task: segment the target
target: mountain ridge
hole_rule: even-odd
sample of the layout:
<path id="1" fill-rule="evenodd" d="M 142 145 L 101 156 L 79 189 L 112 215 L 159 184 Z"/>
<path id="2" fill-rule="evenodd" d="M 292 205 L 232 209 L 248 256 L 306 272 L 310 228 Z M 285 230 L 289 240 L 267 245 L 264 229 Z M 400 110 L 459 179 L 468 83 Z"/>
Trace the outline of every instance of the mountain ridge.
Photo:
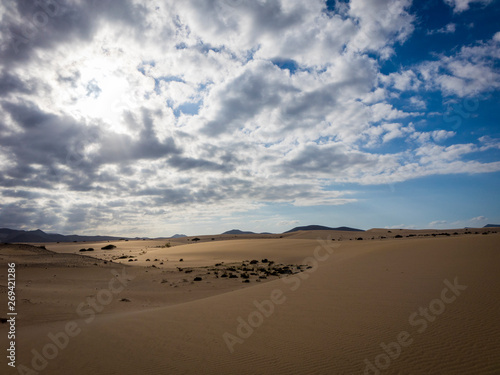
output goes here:
<path id="1" fill-rule="evenodd" d="M 107 241 L 123 239 L 133 239 L 129 238 L 110 236 L 102 236 L 98 235 L 94 236 L 67 235 L 63 235 L 55 233 L 47 233 L 39 229 L 31 231 L 20 230 L 16 230 L 5 228 L 0 228 L 0 242 L 9 243 L 29 243 L 52 242 L 68 242 L 99 241 Z"/>
<path id="2" fill-rule="evenodd" d="M 234 229 L 227 231 L 221 234 L 223 235 L 228 234 L 232 235 L 243 234 L 256 234 L 255 232 L 247 231 L 242 231 L 238 229 Z"/>
<path id="3" fill-rule="evenodd" d="M 321 230 L 325 230 L 346 231 L 357 231 L 364 232 L 364 230 L 353 228 L 343 226 L 341 227 L 334 228 L 318 225 L 307 225 L 309 226 L 304 226 L 296 227 L 288 231 L 284 232 L 285 233 L 290 233 L 300 231 L 306 231 Z"/>

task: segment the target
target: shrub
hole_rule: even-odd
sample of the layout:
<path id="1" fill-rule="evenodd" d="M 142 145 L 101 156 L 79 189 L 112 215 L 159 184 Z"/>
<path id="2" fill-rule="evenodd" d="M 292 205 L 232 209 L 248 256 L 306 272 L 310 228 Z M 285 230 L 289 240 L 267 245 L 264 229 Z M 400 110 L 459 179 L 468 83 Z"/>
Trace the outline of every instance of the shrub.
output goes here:
<path id="1" fill-rule="evenodd" d="M 403 236 L 398 234 L 398 235 L 395 236 L 395 238 L 403 238 Z"/>
<path id="2" fill-rule="evenodd" d="M 116 248 L 116 246 L 111 244 L 106 246 L 105 246 L 100 249 L 104 250 L 111 250 Z"/>
<path id="3" fill-rule="evenodd" d="M 194 281 L 202 281 L 202 278 L 200 277 L 196 277 L 195 276 Z"/>

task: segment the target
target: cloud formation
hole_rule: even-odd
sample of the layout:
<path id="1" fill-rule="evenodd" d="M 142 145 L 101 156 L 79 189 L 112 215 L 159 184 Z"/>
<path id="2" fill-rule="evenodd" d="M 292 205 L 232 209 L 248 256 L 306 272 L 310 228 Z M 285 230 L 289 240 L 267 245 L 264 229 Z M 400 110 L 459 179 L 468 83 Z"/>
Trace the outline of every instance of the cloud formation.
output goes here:
<path id="1" fill-rule="evenodd" d="M 493 0 L 443 0 L 454 9 L 454 12 L 459 13 L 467 10 L 470 8 L 470 4 L 478 3 L 482 5 L 486 5 L 490 4 Z"/>
<path id="2" fill-rule="evenodd" d="M 498 147 L 498 140 L 453 141 L 458 133 L 443 126 L 426 127 L 426 94 L 438 92 L 448 98 L 471 97 L 498 90 L 500 83 L 500 44 L 497 36 L 386 73 L 382 67 L 415 32 L 416 16 L 411 12 L 412 0 L 353 0 L 329 6 L 322 0 L 267 0 L 263 1 L 199 0 L 149 2 L 140 0 L 114 1 L 44 0 L 37 2 L 7 0 L 0 5 L 0 195 L 0 224 L 13 227 L 40 227 L 62 231 L 89 229 L 130 230 L 178 220 L 196 220 L 250 210 L 272 203 L 286 203 L 297 206 L 336 205 L 357 201 L 354 195 L 335 184 L 353 183 L 363 185 L 394 183 L 429 175 L 500 172 L 500 162 L 477 160 L 472 156 Z M 465 11 L 473 1 L 445 0 L 457 12 Z M 452 33 L 456 29 L 452 23 L 437 33 Z"/>

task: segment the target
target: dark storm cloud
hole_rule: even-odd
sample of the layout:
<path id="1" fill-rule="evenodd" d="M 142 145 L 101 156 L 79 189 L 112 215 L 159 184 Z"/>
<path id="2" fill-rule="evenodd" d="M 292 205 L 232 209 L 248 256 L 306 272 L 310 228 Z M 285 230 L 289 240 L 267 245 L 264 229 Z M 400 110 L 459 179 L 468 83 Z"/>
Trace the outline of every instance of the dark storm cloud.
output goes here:
<path id="1" fill-rule="evenodd" d="M 168 159 L 167 164 L 177 169 L 177 170 L 186 171 L 195 169 L 199 170 L 210 171 L 215 171 L 228 172 L 232 170 L 232 167 L 228 165 L 220 164 L 211 161 L 200 159 L 191 158 L 189 157 L 175 156 Z"/>
<path id="2" fill-rule="evenodd" d="M 189 187 L 171 188 L 149 188 L 136 191 L 134 195 L 144 198 L 150 198 L 153 206 L 159 206 L 166 205 L 173 206 L 177 205 L 188 206 L 193 206 L 211 204 L 222 202 L 230 202 L 236 198 L 245 200 L 263 202 L 279 202 L 292 201 L 298 199 L 310 199 L 317 198 L 319 194 L 317 187 L 313 183 L 287 184 L 259 184 L 254 181 L 231 177 L 221 177 L 221 178 L 204 181 L 195 181 L 191 182 Z M 144 200 L 148 203 L 148 199 Z M 326 196 L 329 194 L 322 194 Z"/>
<path id="3" fill-rule="evenodd" d="M 284 8 L 279 0 L 255 1 L 200 0 L 183 1 L 182 7 L 188 8 L 191 19 L 201 30 L 208 30 L 212 33 L 223 36 L 240 31 L 242 27 L 239 21 L 245 20 L 248 27 L 244 36 L 247 43 L 252 44 L 258 43 L 259 39 L 272 34 L 277 35 L 288 29 L 300 24 L 304 20 L 304 16 L 307 12 L 306 3 L 302 6 L 295 6 L 292 10 Z"/>
<path id="4" fill-rule="evenodd" d="M 57 162 L 67 164 L 71 155 L 84 140 L 91 138 L 91 133 L 98 131 L 79 124 L 72 118 L 61 118 L 55 115 L 43 112 L 39 107 L 30 102 L 13 103 L 9 102 L 0 103 L 4 111 L 9 113 L 14 122 L 23 130 L 19 132 L 11 132 L 0 139 L 0 144 L 13 154 L 19 166 L 23 166 L 32 164 L 51 165 Z M 1 122 L 0 126 L 4 131 L 7 126 Z"/>
<path id="5" fill-rule="evenodd" d="M 65 214 L 65 217 L 68 222 L 74 224 L 82 223 L 86 221 L 89 215 L 89 207 L 91 207 L 87 205 L 87 207 L 75 207 Z"/>
<path id="6" fill-rule="evenodd" d="M 269 63 L 256 63 L 253 68 L 247 70 L 239 76 L 229 82 L 223 89 L 220 94 L 220 108 L 214 120 L 208 122 L 201 130 L 203 134 L 214 137 L 224 133 L 230 133 L 239 128 L 243 127 L 247 120 L 252 118 L 266 108 L 272 107 L 276 107 L 281 103 L 283 94 L 290 91 L 295 91 L 292 87 L 286 85 L 279 81 L 275 73 L 280 69 Z"/>
<path id="7" fill-rule="evenodd" d="M 0 145 L 15 159 L 16 165 L 4 172 L 10 179 L 2 178 L 2 186 L 17 186 L 49 187 L 49 182 L 63 182 L 75 190 L 86 191 L 94 188 L 94 182 L 108 182 L 115 181 L 120 177 L 107 175 L 97 176 L 96 171 L 102 164 L 119 164 L 144 159 L 157 159 L 181 153 L 181 149 L 177 147 L 172 137 L 167 138 L 164 142 L 159 142 L 154 132 L 149 112 L 145 111 L 137 126 L 142 128 L 137 139 L 130 136 L 106 132 L 96 125 L 80 124 L 73 119 L 46 113 L 32 103 L 28 102 L 15 103 L 3 102 L 2 107 L 22 130 L 21 132 L 9 132 L 0 139 Z M 98 147 L 95 153 L 86 155 L 84 150 L 87 145 L 94 145 Z M 8 126 L 0 122 L 0 130 L 6 131 Z"/>
<path id="8" fill-rule="evenodd" d="M 155 206 L 160 206 L 165 204 L 174 205 L 179 205 L 187 203 L 196 203 L 191 191 L 187 189 L 177 188 L 151 188 L 137 191 L 135 195 L 142 196 L 151 196 L 153 202 Z"/>
<path id="9" fill-rule="evenodd" d="M 101 136 L 99 155 L 92 161 L 97 164 L 116 163 L 121 163 L 134 160 L 147 159 L 159 159 L 171 155 L 179 155 L 183 151 L 177 146 L 173 137 L 166 138 L 163 142 L 159 142 L 154 129 L 151 111 L 142 110 L 142 118 L 138 119 L 129 115 L 128 122 L 132 127 L 141 129 L 137 140 L 129 135 L 122 134 L 106 133 Z"/>
<path id="10" fill-rule="evenodd" d="M 137 196 L 148 197 L 152 199 L 155 205 L 161 205 L 165 204 L 172 205 L 195 204 L 207 204 L 222 200 L 232 199 L 236 195 L 244 198 L 252 195 L 253 191 L 252 189 L 253 182 L 237 178 L 227 177 L 201 182 L 194 179 L 185 182 L 189 183 L 189 187 L 171 188 L 150 188 L 138 190 L 132 193 Z"/>
<path id="11" fill-rule="evenodd" d="M 18 77 L 7 72 L 2 72 L 0 75 L 0 97 L 4 97 L 12 93 L 21 93 L 25 94 L 29 93 L 33 90 L 31 82 L 29 83 L 23 81 Z"/>
<path id="12" fill-rule="evenodd" d="M 326 147 L 315 144 L 310 144 L 305 146 L 299 151 L 288 159 L 283 161 L 278 168 L 277 172 L 281 171 L 284 175 L 291 175 L 309 173 L 324 173 L 328 174 L 341 172 L 349 168 L 367 168 L 376 166 L 377 162 L 376 158 L 371 158 L 370 155 L 359 152 L 347 150 L 344 145 L 330 145 Z"/>
<path id="13" fill-rule="evenodd" d="M 15 190 L 5 189 L 7 190 L 0 191 L 0 194 L 4 197 L 20 198 L 31 199 L 42 197 L 42 194 L 35 192 L 24 190 Z"/>
<path id="14" fill-rule="evenodd" d="M 302 93 L 296 96 L 284 106 L 280 113 L 283 124 L 287 130 L 302 127 L 306 124 L 314 126 L 324 120 L 326 115 L 334 111 L 337 104 L 337 97 L 340 97 L 341 93 L 338 85 L 334 84 L 330 84 L 313 91 Z"/>
<path id="15" fill-rule="evenodd" d="M 0 204 L 0 222 L 3 227 L 20 229 L 25 228 L 33 229 L 34 228 L 47 228 L 58 223 L 61 219 L 56 212 L 47 207 L 43 208 L 31 201 L 22 200 L 11 204 Z"/>
<path id="16" fill-rule="evenodd" d="M 4 65 L 25 61 L 31 59 L 36 49 L 50 49 L 58 44 L 74 40 L 90 40 L 100 23 L 104 19 L 111 21 L 137 26 L 143 24 L 144 9 L 128 0 L 99 0 L 77 2 L 66 0 L 42 0 L 38 1 L 26 0 L 5 0 L 3 5 L 6 10 L 0 29 L 0 33 L 8 36 L 8 40 L 0 50 L 0 59 Z"/>

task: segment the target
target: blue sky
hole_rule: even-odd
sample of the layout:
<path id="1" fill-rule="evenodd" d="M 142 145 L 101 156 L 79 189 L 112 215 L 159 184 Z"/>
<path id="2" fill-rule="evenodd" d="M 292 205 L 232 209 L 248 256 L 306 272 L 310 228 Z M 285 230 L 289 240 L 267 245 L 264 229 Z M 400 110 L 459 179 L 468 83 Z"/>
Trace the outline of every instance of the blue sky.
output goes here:
<path id="1" fill-rule="evenodd" d="M 500 223 L 500 137 L 498 107 L 500 96 L 500 2 L 496 0 L 261 0 L 214 0 L 156 1 L 130 0 L 22 2 L 7 0 L 0 7 L 0 227 L 23 229 L 40 228 L 48 232 L 134 236 L 167 236 L 176 233 L 213 234 L 236 228 L 261 232 L 282 232 L 299 225 L 317 224 L 329 226 L 427 228 L 481 227 L 489 223 Z"/>

